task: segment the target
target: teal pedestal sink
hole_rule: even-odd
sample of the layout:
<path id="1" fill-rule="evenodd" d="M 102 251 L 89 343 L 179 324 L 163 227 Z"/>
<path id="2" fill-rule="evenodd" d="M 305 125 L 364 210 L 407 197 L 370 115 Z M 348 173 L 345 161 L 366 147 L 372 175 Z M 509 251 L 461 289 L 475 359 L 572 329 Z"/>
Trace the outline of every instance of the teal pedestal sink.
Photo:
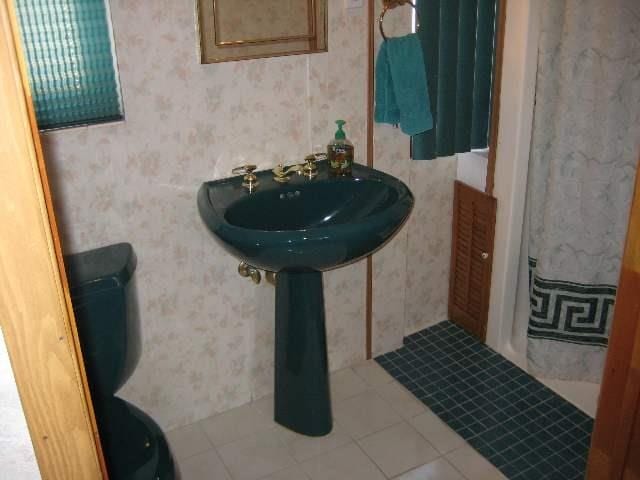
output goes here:
<path id="1" fill-rule="evenodd" d="M 275 322 L 275 390 L 274 415 L 277 422 L 299 433 L 314 436 L 325 435 L 331 431 L 332 425 L 322 281 L 322 271 L 342 266 L 372 253 L 390 239 L 408 217 L 413 205 L 413 195 L 404 183 L 392 176 L 354 163 L 352 177 L 329 177 L 326 162 L 318 162 L 318 176 L 312 179 L 295 175 L 288 184 L 276 183 L 270 171 L 258 172 L 259 188 L 250 194 L 242 185 L 242 176 L 203 183 L 198 193 L 198 209 L 203 220 L 214 236 L 227 251 L 241 260 L 261 269 L 277 272 Z"/>

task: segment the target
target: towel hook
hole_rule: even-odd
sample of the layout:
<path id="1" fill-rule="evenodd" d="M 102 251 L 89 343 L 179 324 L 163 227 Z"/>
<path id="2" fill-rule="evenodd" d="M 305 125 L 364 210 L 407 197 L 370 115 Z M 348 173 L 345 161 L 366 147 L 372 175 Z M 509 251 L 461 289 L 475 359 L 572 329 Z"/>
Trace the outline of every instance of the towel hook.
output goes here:
<path id="1" fill-rule="evenodd" d="M 406 4 L 410 6 L 415 10 L 416 18 L 416 32 L 420 27 L 420 18 L 415 3 L 409 0 L 399 1 L 388 0 L 384 0 L 384 4 L 383 9 L 378 20 L 379 24 L 379 29 L 382 37 L 386 42 L 387 38 L 384 32 L 383 23 L 384 17 L 387 11 L 390 9 Z"/>

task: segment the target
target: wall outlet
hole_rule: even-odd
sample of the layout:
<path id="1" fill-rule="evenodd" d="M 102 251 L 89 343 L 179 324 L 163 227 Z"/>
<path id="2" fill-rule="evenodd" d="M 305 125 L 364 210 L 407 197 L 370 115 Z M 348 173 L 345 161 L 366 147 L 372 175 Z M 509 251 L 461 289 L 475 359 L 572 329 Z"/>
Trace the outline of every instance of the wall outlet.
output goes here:
<path id="1" fill-rule="evenodd" d="M 348 9 L 362 8 L 364 5 L 364 0 L 345 0 L 345 8 Z"/>

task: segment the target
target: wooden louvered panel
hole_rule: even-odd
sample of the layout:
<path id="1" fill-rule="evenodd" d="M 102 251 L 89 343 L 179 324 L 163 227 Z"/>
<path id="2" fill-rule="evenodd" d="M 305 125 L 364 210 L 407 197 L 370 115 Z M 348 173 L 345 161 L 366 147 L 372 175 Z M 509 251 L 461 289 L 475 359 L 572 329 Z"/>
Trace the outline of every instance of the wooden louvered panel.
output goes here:
<path id="1" fill-rule="evenodd" d="M 496 199 L 457 180 L 454 189 L 454 210 L 452 232 L 452 248 L 449 301 L 449 318 L 483 341 L 486 335 L 486 327 L 487 323 L 496 212 Z"/>

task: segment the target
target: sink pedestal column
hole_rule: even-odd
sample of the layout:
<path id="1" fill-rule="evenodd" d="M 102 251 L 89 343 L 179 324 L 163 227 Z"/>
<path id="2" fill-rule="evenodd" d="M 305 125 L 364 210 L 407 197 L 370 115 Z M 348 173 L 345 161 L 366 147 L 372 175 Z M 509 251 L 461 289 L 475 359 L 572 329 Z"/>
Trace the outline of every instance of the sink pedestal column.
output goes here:
<path id="1" fill-rule="evenodd" d="M 304 271 L 300 272 L 282 271 L 277 274 L 275 315 L 276 319 L 275 340 L 275 421 L 280 424 L 296 432 L 311 436 L 320 436 L 328 434 L 332 428 L 332 420 L 330 399 L 322 276 L 319 271 Z"/>

